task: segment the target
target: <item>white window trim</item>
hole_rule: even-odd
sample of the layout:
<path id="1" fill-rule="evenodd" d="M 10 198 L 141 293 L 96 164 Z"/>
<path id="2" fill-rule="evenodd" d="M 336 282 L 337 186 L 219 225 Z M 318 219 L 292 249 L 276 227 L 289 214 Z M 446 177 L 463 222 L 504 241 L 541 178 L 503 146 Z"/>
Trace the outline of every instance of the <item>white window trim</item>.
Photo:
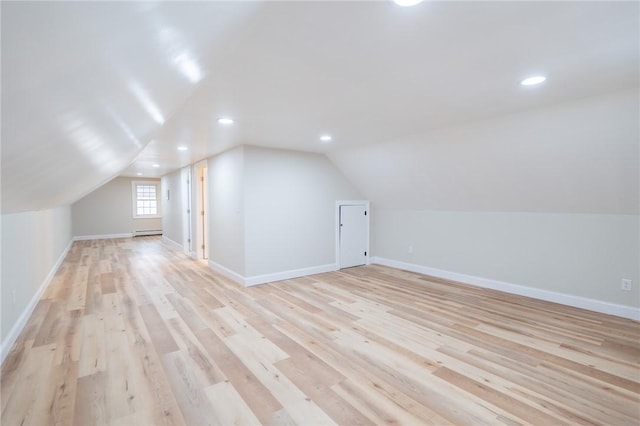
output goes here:
<path id="1" fill-rule="evenodd" d="M 162 214 L 161 207 L 162 202 L 160 190 L 161 190 L 159 181 L 139 181 L 132 181 L 132 215 L 134 219 L 145 219 L 162 218 Z M 153 215 L 137 215 L 137 185 L 152 185 L 156 186 L 156 196 L 157 214 Z"/>

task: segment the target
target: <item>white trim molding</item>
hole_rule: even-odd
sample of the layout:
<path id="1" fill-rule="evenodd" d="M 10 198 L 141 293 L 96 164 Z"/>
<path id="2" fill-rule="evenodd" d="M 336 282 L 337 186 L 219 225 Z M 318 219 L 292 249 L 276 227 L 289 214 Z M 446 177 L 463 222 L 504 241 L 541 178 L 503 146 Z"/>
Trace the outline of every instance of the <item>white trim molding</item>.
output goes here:
<path id="1" fill-rule="evenodd" d="M 245 286 L 245 277 L 228 268 L 213 261 L 208 259 L 208 265 L 211 269 L 232 280 L 244 286 Z M 197 255 L 196 257 L 192 256 L 193 258 L 197 260 Z"/>
<path id="2" fill-rule="evenodd" d="M 33 296 L 3 341 L 2 341 L 0 353 L 0 363 L 3 363 L 16 341 L 26 325 L 46 289 L 51 282 L 72 246 L 75 239 L 71 239 L 54 264 L 37 291 Z"/>
<path id="3" fill-rule="evenodd" d="M 162 241 L 171 247 L 172 249 L 177 250 L 181 252 L 183 252 L 183 246 L 180 244 L 164 235 L 162 235 Z"/>
<path id="4" fill-rule="evenodd" d="M 328 264 L 311 267 L 285 271 L 268 274 L 245 277 L 209 259 L 208 264 L 211 269 L 246 287 L 275 282 L 290 279 L 334 271 L 338 270 L 337 264 Z"/>
<path id="5" fill-rule="evenodd" d="M 141 236 L 149 236 L 162 235 L 162 231 L 161 229 L 158 229 L 154 230 L 136 230 L 132 233 L 134 237 Z"/>
<path id="6" fill-rule="evenodd" d="M 74 236 L 72 241 L 95 240 L 106 239 L 129 238 L 133 238 L 133 233 L 123 233 L 119 234 L 100 234 L 94 235 Z"/>
<path id="7" fill-rule="evenodd" d="M 335 205 L 335 233 L 334 240 L 335 250 L 334 248 L 335 257 L 336 270 L 340 269 L 340 207 L 348 205 L 363 206 L 365 207 L 367 214 L 366 224 L 367 228 L 366 253 L 366 265 L 371 264 L 370 247 L 370 221 L 371 213 L 370 202 L 367 200 L 336 200 Z"/>
<path id="8" fill-rule="evenodd" d="M 338 270 L 337 264 L 325 264 L 327 265 L 322 265 L 311 267 L 285 271 L 275 273 L 245 277 L 245 286 L 250 286 L 285 280 L 323 273 L 334 271 Z"/>
<path id="9" fill-rule="evenodd" d="M 162 207 L 161 180 L 131 180 L 132 188 L 132 215 L 133 219 L 145 219 L 162 218 Z M 141 185 L 150 186 L 155 186 L 155 200 L 151 200 L 156 202 L 156 214 L 145 214 L 137 215 L 137 205 L 138 201 L 137 194 L 137 186 Z"/>
<path id="10" fill-rule="evenodd" d="M 616 304 L 583 297 L 515 284 L 479 277 L 429 267 L 380 257 L 372 257 L 371 262 L 375 264 L 396 268 L 471 285 L 501 291 L 512 294 L 519 295 L 579 308 L 630 319 L 640 321 L 640 308 Z"/>

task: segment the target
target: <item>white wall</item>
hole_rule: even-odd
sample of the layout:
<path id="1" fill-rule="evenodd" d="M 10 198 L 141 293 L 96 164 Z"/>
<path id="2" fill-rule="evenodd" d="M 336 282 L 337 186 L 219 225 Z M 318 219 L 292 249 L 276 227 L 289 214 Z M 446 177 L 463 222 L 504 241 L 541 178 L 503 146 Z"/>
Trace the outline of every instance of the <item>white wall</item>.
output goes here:
<path id="1" fill-rule="evenodd" d="M 71 221 L 71 209 L 69 205 L 48 210 L 2 215 L 1 228 L 2 233 L 1 244 L 2 248 L 1 252 L 2 338 L 2 360 L 22 329 L 36 304 L 45 286 L 53 276 L 72 242 Z"/>
<path id="2" fill-rule="evenodd" d="M 335 264 L 335 200 L 360 199 L 360 193 L 329 160 L 325 155 L 285 150 L 270 149 L 247 146 L 245 150 L 245 275 L 249 277 Z"/>
<path id="3" fill-rule="evenodd" d="M 253 284 L 335 268 L 335 200 L 360 198 L 360 194 L 331 163 L 325 155 L 293 151 L 242 146 L 212 157 L 208 162 L 209 198 L 209 262 L 211 266 L 227 273 L 237 280 L 246 284 Z"/>
<path id="4" fill-rule="evenodd" d="M 164 176 L 161 180 L 162 229 L 164 237 L 179 245 L 183 245 L 183 211 L 182 186 L 181 169 L 170 174 Z M 167 199 L 167 193 L 169 190 L 169 199 Z"/>
<path id="5" fill-rule="evenodd" d="M 443 270 L 592 299 L 622 305 L 640 307 L 640 295 L 637 284 L 640 277 L 638 268 L 640 221 L 636 215 L 516 213 L 480 213 L 377 209 L 372 216 L 373 240 L 372 252 L 375 256 Z M 621 278 L 632 279 L 636 285 L 632 293 L 620 291 Z M 408 253 L 409 246 L 413 246 L 413 254 Z"/>
<path id="6" fill-rule="evenodd" d="M 135 231 L 144 230 L 162 230 L 162 218 L 144 219 L 133 219 L 132 190 L 132 181 L 142 181 L 159 182 L 159 179 L 147 179 L 123 177 L 117 177 L 76 202 L 72 206 L 72 213 L 73 233 L 74 237 L 90 236 L 131 234 Z"/>
<path id="7" fill-rule="evenodd" d="M 245 241 L 244 218 L 244 152 L 245 148 L 241 146 L 215 156 L 209 159 L 207 164 L 208 188 L 209 222 L 208 240 L 209 248 L 209 260 L 241 276 L 245 276 Z"/>
<path id="8" fill-rule="evenodd" d="M 334 153 L 332 159 L 372 202 L 372 253 L 374 257 L 486 279 L 527 286 L 533 289 L 560 293 L 622 306 L 639 307 L 640 253 L 639 209 L 640 203 L 640 109 L 638 103 L 638 89 L 629 90 L 440 130 L 385 144 Z M 633 279 L 632 293 L 620 291 L 621 278 Z M 414 253 L 408 254 L 408 245 L 413 245 Z"/>

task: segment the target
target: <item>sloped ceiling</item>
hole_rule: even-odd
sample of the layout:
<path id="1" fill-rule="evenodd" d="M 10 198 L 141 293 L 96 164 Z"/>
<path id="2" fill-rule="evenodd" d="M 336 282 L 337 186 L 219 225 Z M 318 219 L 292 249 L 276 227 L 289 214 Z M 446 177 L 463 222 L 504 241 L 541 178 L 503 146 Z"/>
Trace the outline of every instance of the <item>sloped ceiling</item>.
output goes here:
<path id="1" fill-rule="evenodd" d="M 333 161 L 376 207 L 391 209 L 436 210 L 474 212 L 513 212 L 615 214 L 638 214 L 640 205 L 640 108 L 637 88 L 563 103 L 537 110 L 521 112 L 439 129 L 386 143 L 337 151 L 329 154 Z"/>
<path id="2" fill-rule="evenodd" d="M 388 144 L 439 129 L 549 106 L 638 86 L 639 6 L 636 2 L 427 2 L 405 9 L 386 1 L 372 2 L 50 2 L 2 2 L 2 213 L 35 210 L 72 202 L 118 174 L 159 176 L 239 144 L 247 144 L 325 152 L 364 185 L 379 166 L 355 170 L 346 159 L 366 161 L 367 153 L 385 156 L 383 147 Z M 521 78 L 540 73 L 549 77 L 545 85 L 527 88 L 518 85 Z M 220 127 L 215 121 L 222 116 L 232 116 L 237 122 L 231 127 Z M 317 139 L 323 133 L 333 134 L 333 142 L 324 145 Z"/>

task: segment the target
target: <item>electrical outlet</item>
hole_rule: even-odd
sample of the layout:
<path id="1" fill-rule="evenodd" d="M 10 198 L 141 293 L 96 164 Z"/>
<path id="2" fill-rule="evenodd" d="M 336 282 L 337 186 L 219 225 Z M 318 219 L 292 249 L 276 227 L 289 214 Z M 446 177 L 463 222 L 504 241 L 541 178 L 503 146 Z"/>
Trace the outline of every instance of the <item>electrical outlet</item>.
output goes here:
<path id="1" fill-rule="evenodd" d="M 622 279 L 621 284 L 621 290 L 626 291 L 631 291 L 632 289 L 632 280 L 628 279 Z"/>
<path id="2" fill-rule="evenodd" d="M 408 254 L 413 254 L 413 246 L 411 245 L 409 245 L 407 251 Z"/>

